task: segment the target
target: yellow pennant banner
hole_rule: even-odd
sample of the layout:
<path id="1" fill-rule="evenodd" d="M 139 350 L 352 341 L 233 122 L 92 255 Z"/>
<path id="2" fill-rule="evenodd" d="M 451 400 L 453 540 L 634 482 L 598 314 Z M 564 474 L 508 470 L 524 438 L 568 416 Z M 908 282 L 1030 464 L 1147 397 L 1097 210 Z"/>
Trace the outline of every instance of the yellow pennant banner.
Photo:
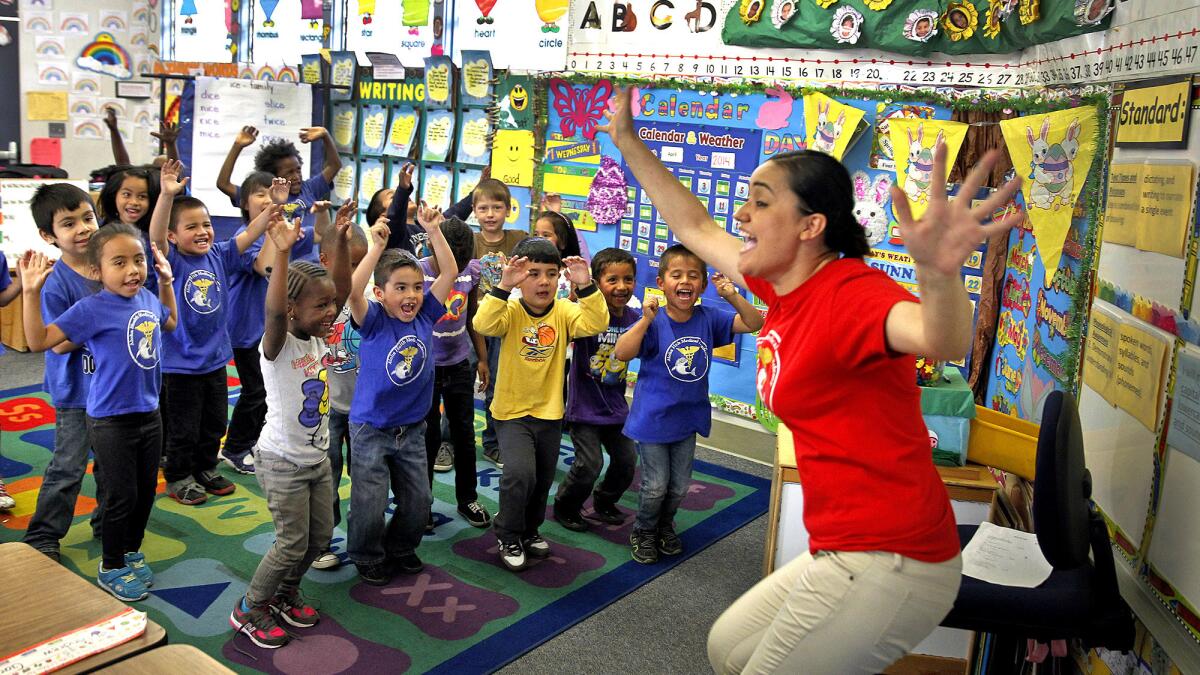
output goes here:
<path id="1" fill-rule="evenodd" d="M 820 151 L 841 160 L 845 153 L 865 112 L 861 109 L 843 104 L 821 93 L 812 93 L 804 97 L 804 117 L 808 149 Z"/>
<path id="2" fill-rule="evenodd" d="M 938 143 L 945 143 L 947 151 L 946 172 L 954 163 L 966 135 L 969 125 L 957 122 L 908 118 L 889 119 L 889 133 L 893 146 L 897 184 L 907 195 L 913 217 L 920 218 L 928 206 L 933 178 L 934 153 Z"/>
<path id="3" fill-rule="evenodd" d="M 1063 246 L 1071 223 L 1074 206 L 1084 185 L 1094 155 L 1097 127 L 1096 108 L 1085 107 L 1004 120 L 1000 124 L 1007 148 L 1017 173 L 1023 177 L 1022 192 L 1027 208 L 1027 216 L 1034 233 L 1037 250 L 1045 268 L 1045 284 L 1048 288 L 1060 264 Z"/>

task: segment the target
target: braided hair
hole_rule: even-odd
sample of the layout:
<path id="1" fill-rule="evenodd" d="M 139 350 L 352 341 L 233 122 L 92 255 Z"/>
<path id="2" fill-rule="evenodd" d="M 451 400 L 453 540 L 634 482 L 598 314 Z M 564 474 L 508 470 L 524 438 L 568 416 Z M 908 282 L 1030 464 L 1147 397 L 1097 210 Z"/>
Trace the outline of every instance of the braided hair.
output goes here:
<path id="1" fill-rule="evenodd" d="M 311 280 L 329 277 L 327 269 L 310 261 L 299 260 L 290 263 L 288 270 L 287 293 L 288 300 L 294 302 L 299 298 Z"/>

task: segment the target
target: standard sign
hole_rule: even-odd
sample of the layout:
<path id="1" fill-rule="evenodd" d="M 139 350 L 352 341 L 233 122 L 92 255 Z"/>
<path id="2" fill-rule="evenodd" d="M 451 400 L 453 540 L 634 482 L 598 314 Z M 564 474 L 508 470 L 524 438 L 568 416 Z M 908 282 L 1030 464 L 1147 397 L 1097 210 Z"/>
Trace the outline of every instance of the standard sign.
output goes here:
<path id="1" fill-rule="evenodd" d="M 1182 149 L 1187 147 L 1187 138 L 1191 113 L 1192 76 L 1178 76 L 1127 84 L 1119 103 L 1116 145 L 1124 147 L 1129 146 Z"/>

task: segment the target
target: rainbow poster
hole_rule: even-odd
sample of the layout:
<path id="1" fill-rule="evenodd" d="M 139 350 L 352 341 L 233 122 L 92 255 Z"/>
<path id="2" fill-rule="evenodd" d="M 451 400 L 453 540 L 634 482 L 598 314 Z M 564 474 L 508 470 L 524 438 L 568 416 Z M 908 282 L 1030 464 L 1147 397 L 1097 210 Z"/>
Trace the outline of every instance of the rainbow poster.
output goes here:
<path id="1" fill-rule="evenodd" d="M 89 18 L 87 13 L 72 12 L 59 12 L 59 32 L 69 34 L 85 34 L 90 33 Z"/>
<path id="2" fill-rule="evenodd" d="M 128 79 L 132 76 L 130 56 L 123 46 L 118 44 L 111 33 L 103 32 L 96 35 L 94 41 L 85 46 L 76 60 L 76 65 L 83 69 L 111 76 L 117 79 Z"/>

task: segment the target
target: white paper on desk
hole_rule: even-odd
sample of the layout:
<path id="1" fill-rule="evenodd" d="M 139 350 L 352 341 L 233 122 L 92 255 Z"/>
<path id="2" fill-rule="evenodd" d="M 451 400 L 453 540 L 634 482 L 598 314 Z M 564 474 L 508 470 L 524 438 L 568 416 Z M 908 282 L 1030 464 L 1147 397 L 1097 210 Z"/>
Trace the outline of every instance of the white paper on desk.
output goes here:
<path id="1" fill-rule="evenodd" d="M 1044 557 L 1037 543 L 1036 535 L 983 522 L 962 553 L 963 574 L 989 583 L 1006 586 L 1029 588 L 1037 587 L 1049 577 L 1053 567 Z"/>

